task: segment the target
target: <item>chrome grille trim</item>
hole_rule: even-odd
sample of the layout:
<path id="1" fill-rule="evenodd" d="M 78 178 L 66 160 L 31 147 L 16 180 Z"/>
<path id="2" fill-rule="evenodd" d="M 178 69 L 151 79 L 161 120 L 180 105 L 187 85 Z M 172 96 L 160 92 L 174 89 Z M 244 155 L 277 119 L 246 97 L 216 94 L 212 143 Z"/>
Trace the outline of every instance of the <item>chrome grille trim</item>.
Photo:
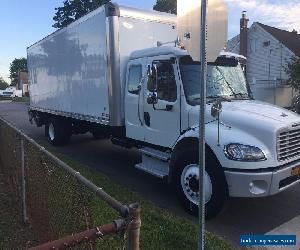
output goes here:
<path id="1" fill-rule="evenodd" d="M 300 128 L 294 128 L 290 129 L 287 129 L 283 131 L 281 131 L 277 138 L 277 149 L 278 161 L 285 161 L 290 159 L 299 158 L 300 156 Z"/>

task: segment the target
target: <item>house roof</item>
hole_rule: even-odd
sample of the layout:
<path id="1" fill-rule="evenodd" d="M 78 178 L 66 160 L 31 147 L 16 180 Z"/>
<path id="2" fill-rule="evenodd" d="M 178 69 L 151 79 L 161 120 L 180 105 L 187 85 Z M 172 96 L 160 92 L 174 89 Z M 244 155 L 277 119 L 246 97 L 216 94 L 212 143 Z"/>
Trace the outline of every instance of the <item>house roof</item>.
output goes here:
<path id="1" fill-rule="evenodd" d="M 291 32 L 283 30 L 273 27 L 257 22 L 257 24 L 269 33 L 279 41 L 285 46 L 298 56 L 300 56 L 300 34 L 298 34 L 295 32 Z"/>

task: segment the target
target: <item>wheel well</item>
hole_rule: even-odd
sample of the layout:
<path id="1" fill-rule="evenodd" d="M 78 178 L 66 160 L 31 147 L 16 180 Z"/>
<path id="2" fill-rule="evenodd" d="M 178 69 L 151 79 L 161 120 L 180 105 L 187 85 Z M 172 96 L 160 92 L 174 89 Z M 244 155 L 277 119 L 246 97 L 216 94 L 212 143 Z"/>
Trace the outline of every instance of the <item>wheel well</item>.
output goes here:
<path id="1" fill-rule="evenodd" d="M 190 149 L 199 149 L 199 142 L 198 138 L 184 138 L 177 144 L 172 152 L 171 157 L 170 164 L 169 183 L 171 183 L 172 182 L 176 166 L 177 157 L 176 157 L 180 151 Z M 212 157 L 213 157 L 220 163 L 218 159 L 208 144 L 206 144 L 206 155 L 208 154 Z"/>

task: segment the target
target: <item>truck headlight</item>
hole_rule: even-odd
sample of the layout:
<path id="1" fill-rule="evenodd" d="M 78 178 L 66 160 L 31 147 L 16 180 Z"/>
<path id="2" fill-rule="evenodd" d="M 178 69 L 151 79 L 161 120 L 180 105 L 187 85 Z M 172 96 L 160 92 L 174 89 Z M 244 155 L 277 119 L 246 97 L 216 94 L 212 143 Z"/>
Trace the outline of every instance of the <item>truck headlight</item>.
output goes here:
<path id="1" fill-rule="evenodd" d="M 259 161 L 263 161 L 267 160 L 265 155 L 261 149 L 257 147 L 246 145 L 235 143 L 234 143 L 226 145 L 224 150 L 226 157 L 231 160 L 237 161 L 254 162 Z"/>

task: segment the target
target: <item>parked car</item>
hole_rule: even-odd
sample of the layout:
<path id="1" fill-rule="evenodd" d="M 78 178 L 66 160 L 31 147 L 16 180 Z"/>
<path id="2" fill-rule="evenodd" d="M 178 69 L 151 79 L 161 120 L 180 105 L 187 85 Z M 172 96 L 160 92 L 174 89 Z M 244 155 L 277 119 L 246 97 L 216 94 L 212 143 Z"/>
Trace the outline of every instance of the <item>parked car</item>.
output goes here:
<path id="1" fill-rule="evenodd" d="M 4 90 L 0 91 L 0 98 L 5 99 L 11 99 L 15 97 L 15 91 L 16 91 L 15 89 L 10 87 L 11 88 L 8 88 Z"/>

